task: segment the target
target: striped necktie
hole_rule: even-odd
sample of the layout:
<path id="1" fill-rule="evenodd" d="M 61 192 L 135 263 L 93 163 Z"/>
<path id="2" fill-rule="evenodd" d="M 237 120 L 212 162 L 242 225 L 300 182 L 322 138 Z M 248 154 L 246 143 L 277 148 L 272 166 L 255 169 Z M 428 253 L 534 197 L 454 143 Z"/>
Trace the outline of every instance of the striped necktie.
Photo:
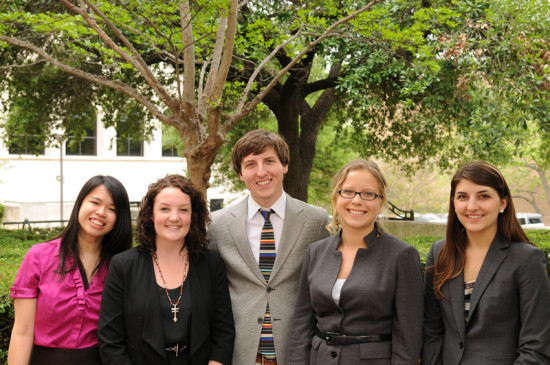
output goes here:
<path id="1" fill-rule="evenodd" d="M 271 214 L 275 212 L 273 210 L 267 211 L 259 210 L 265 220 L 264 225 L 261 232 L 260 245 L 259 264 L 260 270 L 267 284 L 269 281 L 276 255 L 273 227 L 270 218 Z M 258 350 L 262 355 L 268 359 L 275 359 L 275 351 L 272 330 L 272 326 L 270 312 L 268 303 L 266 307 L 266 310 L 262 327 L 260 341 Z"/>

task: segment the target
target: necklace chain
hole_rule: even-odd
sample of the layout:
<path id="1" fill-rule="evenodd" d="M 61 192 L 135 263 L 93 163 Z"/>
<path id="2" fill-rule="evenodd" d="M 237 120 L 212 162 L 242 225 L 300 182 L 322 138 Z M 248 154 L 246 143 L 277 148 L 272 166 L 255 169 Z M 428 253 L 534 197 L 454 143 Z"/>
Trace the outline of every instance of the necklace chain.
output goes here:
<path id="1" fill-rule="evenodd" d="M 189 263 L 188 252 L 185 252 L 184 260 L 185 264 L 184 268 L 182 281 L 180 287 L 180 293 L 177 302 L 174 304 L 172 301 L 168 291 L 167 284 L 159 265 L 157 255 L 156 253 L 153 254 L 153 258 L 158 270 L 164 285 L 166 295 L 168 299 L 171 306 L 172 306 L 171 311 L 174 314 L 173 321 L 177 323 L 177 313 L 179 312 L 179 308 L 176 307 L 180 303 L 182 296 L 183 290 L 183 286 L 186 279 L 188 266 Z"/>

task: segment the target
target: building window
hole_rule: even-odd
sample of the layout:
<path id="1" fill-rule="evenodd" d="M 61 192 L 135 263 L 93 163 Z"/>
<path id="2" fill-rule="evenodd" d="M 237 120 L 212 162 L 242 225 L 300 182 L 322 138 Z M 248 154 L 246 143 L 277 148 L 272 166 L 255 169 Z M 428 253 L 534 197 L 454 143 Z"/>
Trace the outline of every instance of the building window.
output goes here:
<path id="1" fill-rule="evenodd" d="M 175 128 L 164 124 L 162 126 L 162 157 L 183 157 L 180 151 L 183 151 L 183 146 L 182 141 L 180 137 Z"/>
<path id="2" fill-rule="evenodd" d="M 66 155 L 97 156 L 96 147 L 96 143 L 97 139 L 96 134 L 96 127 L 94 122 L 93 128 L 86 128 L 86 134 L 82 140 L 72 135 L 69 136 L 66 145 Z"/>
<path id="3" fill-rule="evenodd" d="M 163 147 L 162 150 L 162 156 L 165 157 L 181 157 L 179 153 L 178 152 L 176 147 Z"/>
<path id="4" fill-rule="evenodd" d="M 45 144 L 43 138 L 37 135 L 12 135 L 12 136 L 7 143 L 9 154 L 18 155 L 44 155 L 45 149 Z"/>
<path id="5" fill-rule="evenodd" d="M 124 137 L 120 132 L 117 132 L 117 156 L 144 156 L 143 149 L 144 151 L 143 145 L 143 141 L 138 140 L 128 136 Z"/>

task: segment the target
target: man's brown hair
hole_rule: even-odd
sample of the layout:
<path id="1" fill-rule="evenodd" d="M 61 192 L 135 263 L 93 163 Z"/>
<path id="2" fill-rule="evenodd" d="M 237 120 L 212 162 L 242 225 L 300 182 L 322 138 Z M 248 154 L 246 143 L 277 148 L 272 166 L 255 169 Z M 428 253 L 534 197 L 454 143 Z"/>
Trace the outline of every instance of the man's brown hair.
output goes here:
<path id="1" fill-rule="evenodd" d="M 250 154 L 257 155 L 263 153 L 267 148 L 272 147 L 274 150 L 283 166 L 288 165 L 289 161 L 289 150 L 288 145 L 280 135 L 272 133 L 264 129 L 258 129 L 247 133 L 237 141 L 232 150 L 232 162 L 235 172 L 240 176 L 242 172 L 241 167 L 242 159 Z"/>

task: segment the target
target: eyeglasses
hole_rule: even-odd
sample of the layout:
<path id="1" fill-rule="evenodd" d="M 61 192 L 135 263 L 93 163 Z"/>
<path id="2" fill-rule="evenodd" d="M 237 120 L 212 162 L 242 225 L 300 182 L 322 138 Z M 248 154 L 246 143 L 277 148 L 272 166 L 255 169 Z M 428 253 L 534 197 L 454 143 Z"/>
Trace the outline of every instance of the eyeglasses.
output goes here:
<path id="1" fill-rule="evenodd" d="M 358 192 L 351 190 L 339 190 L 338 193 L 341 196 L 346 199 L 352 199 L 358 194 L 362 200 L 372 201 L 379 197 L 383 199 L 383 195 L 372 192 L 365 191 L 359 192 Z"/>

